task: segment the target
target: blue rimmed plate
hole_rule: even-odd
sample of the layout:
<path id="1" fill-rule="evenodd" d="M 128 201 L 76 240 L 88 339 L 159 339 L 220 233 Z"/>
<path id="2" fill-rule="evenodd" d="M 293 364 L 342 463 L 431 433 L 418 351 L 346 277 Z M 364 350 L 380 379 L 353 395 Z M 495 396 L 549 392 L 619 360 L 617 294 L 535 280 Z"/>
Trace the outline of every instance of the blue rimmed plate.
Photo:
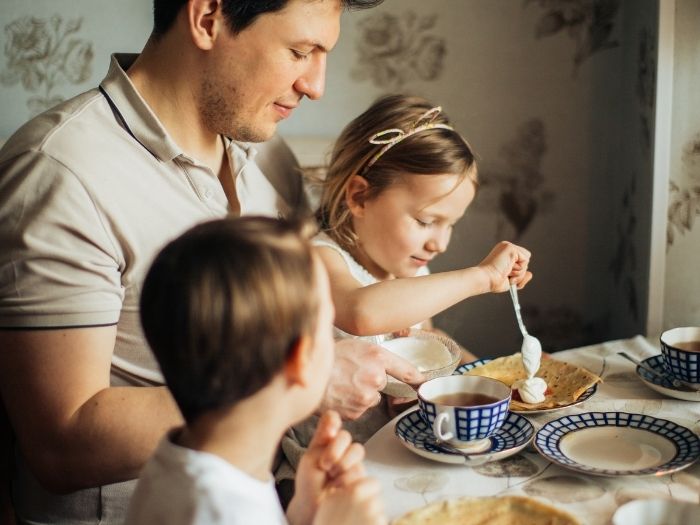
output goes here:
<path id="1" fill-rule="evenodd" d="M 661 378 L 638 366 L 637 365 L 636 370 L 637 374 L 647 386 L 658 392 L 667 396 L 682 400 L 693 401 L 700 401 L 700 391 L 696 392 L 692 392 L 675 388 L 669 380 Z M 643 360 L 641 363 L 664 374 L 669 374 L 669 371 L 665 368 L 662 355 L 656 355 Z"/>
<path id="2" fill-rule="evenodd" d="M 398 420 L 395 426 L 395 434 L 408 449 L 423 457 L 444 463 L 463 464 L 470 466 L 476 466 L 508 457 L 517 453 L 532 441 L 534 434 L 534 426 L 525 418 L 517 414 L 510 412 L 502 426 L 490 439 L 490 448 L 478 453 L 467 453 L 459 454 L 446 451 L 435 444 L 435 439 L 431 428 L 416 409 L 405 414 Z"/>
<path id="3" fill-rule="evenodd" d="M 621 412 L 588 412 L 564 416 L 545 424 L 536 434 L 534 444 L 540 454 L 560 466 L 583 473 L 604 476 L 631 476 L 668 474 L 690 466 L 700 455 L 700 439 L 689 429 L 671 421 L 641 414 Z"/>
<path id="4" fill-rule="evenodd" d="M 540 408 L 528 410 L 513 410 L 511 407 L 511 411 L 520 414 L 532 414 L 556 411 L 583 403 L 585 401 L 595 394 L 598 385 L 596 384 L 581 394 L 577 400 L 569 404 L 548 408 Z M 452 373 L 455 375 L 461 375 L 479 366 L 489 363 L 493 359 L 483 358 L 460 366 Z"/>

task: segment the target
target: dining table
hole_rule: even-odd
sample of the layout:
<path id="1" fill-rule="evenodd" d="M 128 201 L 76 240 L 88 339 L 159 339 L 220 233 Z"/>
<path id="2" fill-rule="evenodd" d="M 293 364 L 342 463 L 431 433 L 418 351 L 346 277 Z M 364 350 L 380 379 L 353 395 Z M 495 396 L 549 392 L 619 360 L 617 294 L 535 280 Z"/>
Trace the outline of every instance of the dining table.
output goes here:
<path id="1" fill-rule="evenodd" d="M 395 434 L 396 423 L 417 407 L 412 407 L 385 425 L 366 442 L 366 469 L 382 486 L 385 509 L 390 520 L 433 502 L 465 497 L 473 498 L 517 495 L 535 499 L 568 512 L 585 525 L 611 525 L 613 515 L 620 506 L 632 500 L 658 498 L 700 503 L 700 462 L 693 462 L 679 470 L 641 475 L 598 475 L 569 468 L 551 461 L 539 452 L 531 443 L 514 455 L 474 466 L 442 462 L 420 455 Z M 523 415 L 531 422 L 536 432 L 549 422 L 565 416 L 596 412 L 615 412 L 641 414 L 670 421 L 686 428 L 696 435 L 700 434 L 700 393 L 672 397 L 665 388 L 650 388 L 650 381 L 644 381 L 637 366 L 618 354 L 622 352 L 642 360 L 661 354 L 658 339 L 641 336 L 611 341 L 552 353 L 551 357 L 589 370 L 602 378 L 594 393 L 581 403 L 555 410 Z"/>

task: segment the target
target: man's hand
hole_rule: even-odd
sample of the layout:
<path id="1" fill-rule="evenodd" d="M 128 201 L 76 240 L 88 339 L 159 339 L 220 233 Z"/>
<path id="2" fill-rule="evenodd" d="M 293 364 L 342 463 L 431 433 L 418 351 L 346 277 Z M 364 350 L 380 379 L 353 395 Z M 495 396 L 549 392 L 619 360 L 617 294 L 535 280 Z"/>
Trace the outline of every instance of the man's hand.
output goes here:
<path id="1" fill-rule="evenodd" d="M 408 384 L 419 384 L 425 380 L 422 374 L 409 362 L 379 346 L 355 339 L 346 339 L 336 342 L 334 368 L 320 410 L 335 409 L 344 419 L 357 419 L 368 409 L 378 404 L 381 399 L 380 392 L 386 385 L 388 375 Z"/>

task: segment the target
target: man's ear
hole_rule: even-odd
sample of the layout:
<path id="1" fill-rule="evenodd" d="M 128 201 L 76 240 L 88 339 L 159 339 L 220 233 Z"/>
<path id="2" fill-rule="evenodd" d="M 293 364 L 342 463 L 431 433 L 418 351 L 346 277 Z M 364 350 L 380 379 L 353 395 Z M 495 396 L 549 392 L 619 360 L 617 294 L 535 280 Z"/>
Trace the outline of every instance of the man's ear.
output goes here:
<path id="1" fill-rule="evenodd" d="M 310 383 L 311 377 L 311 371 L 309 365 L 311 358 L 310 353 L 312 349 L 311 340 L 309 336 L 301 336 L 294 342 L 284 365 L 284 375 L 289 385 L 305 387 Z"/>
<path id="2" fill-rule="evenodd" d="M 215 41 L 225 22 L 221 8 L 221 0 L 189 0 L 186 6 L 186 11 L 189 29 L 193 41 L 198 48 L 204 50 L 208 50 L 212 48 Z"/>
<path id="3" fill-rule="evenodd" d="M 364 210 L 364 206 L 367 199 L 367 191 L 369 188 L 369 183 L 365 178 L 359 175 L 353 175 L 346 187 L 345 194 L 345 202 L 352 215 L 357 217 L 362 216 Z"/>

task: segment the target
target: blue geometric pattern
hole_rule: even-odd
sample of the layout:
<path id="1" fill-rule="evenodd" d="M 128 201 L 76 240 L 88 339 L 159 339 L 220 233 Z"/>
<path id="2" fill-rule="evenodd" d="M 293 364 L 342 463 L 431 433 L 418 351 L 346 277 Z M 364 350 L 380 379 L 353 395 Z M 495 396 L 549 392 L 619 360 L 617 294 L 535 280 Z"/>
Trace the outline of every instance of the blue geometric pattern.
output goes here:
<path id="1" fill-rule="evenodd" d="M 534 435 L 534 427 L 525 417 L 512 413 L 508 413 L 502 426 L 490 438 L 490 445 L 488 449 L 471 455 L 476 456 L 490 454 L 524 446 L 530 442 Z M 460 455 L 445 450 L 434 444 L 436 439 L 433 434 L 431 425 L 425 421 L 419 410 L 413 410 L 398 420 L 395 426 L 395 433 L 400 439 L 416 448 L 437 454 Z"/>
<path id="2" fill-rule="evenodd" d="M 665 356 L 664 365 L 667 371 L 680 380 L 692 383 L 700 383 L 700 352 L 680 351 L 665 344 L 662 341 L 661 348 L 662 354 Z"/>
<path id="3" fill-rule="evenodd" d="M 463 441 L 470 441 L 484 439 L 494 432 L 497 427 L 505 420 L 508 410 L 510 399 L 507 398 L 491 404 L 477 407 L 450 407 L 450 419 L 456 416 L 456 424 L 454 425 L 456 430 L 456 439 Z M 428 423 L 432 426 L 436 416 L 436 404 L 425 401 L 419 397 L 419 405 L 427 417 Z"/>
<path id="4" fill-rule="evenodd" d="M 672 390 L 675 388 L 670 380 L 665 378 L 660 377 L 638 366 L 635 371 L 646 381 Z M 662 373 L 667 375 L 671 372 L 665 367 L 663 356 L 659 355 L 656 355 L 643 360 L 643 363 L 649 367 Z"/>
<path id="5" fill-rule="evenodd" d="M 576 401 L 569 404 L 546 409 L 528 410 L 513 410 L 518 413 L 524 413 L 547 412 L 561 409 L 582 403 L 594 395 L 597 389 L 597 383 L 582 393 Z M 459 366 L 453 373 L 453 375 L 462 375 L 472 369 L 490 362 L 492 359 L 488 358 L 484 358 Z"/>
<path id="6" fill-rule="evenodd" d="M 690 430 L 671 421 L 641 414 L 618 412 L 588 412 L 586 413 L 563 416 L 544 425 L 535 436 L 535 446 L 542 455 L 553 462 L 577 471 L 604 476 L 645 475 L 661 475 L 682 469 L 692 464 L 700 455 L 700 438 Z M 667 462 L 661 465 L 643 469 L 627 470 L 604 469 L 581 464 L 566 456 L 560 446 L 562 438 L 570 432 L 582 429 L 605 426 L 624 427 L 646 430 L 667 438 L 676 448 L 676 454 Z"/>

